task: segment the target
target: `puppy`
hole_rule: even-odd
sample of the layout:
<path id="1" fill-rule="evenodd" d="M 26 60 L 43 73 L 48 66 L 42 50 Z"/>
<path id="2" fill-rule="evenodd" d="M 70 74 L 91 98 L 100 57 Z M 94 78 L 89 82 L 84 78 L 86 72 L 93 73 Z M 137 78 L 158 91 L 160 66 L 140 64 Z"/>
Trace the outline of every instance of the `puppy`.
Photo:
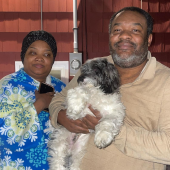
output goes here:
<path id="1" fill-rule="evenodd" d="M 70 119 L 76 120 L 77 119 L 81 119 L 89 114 L 94 116 L 88 108 L 90 103 L 93 109 L 97 109 L 101 113 L 101 118 L 97 126 L 96 124 L 94 134 L 95 132 L 94 142 L 96 146 L 101 149 L 106 147 L 111 144 L 115 137 L 119 132 L 124 119 L 125 113 L 125 109 L 122 103 L 121 103 L 119 90 L 120 82 L 119 76 L 117 71 L 113 64 L 109 63 L 106 59 L 94 59 L 92 60 L 88 60 L 81 68 L 81 74 L 77 81 L 79 86 L 72 89 L 68 90 L 66 101 L 67 115 Z M 50 159 L 49 157 L 50 170 L 80 170 L 79 167 L 81 161 L 85 153 L 86 145 L 88 141 L 90 134 L 93 133 L 91 129 L 90 132 L 92 133 L 86 134 L 75 134 L 70 132 L 64 127 L 61 126 L 53 132 L 52 137 L 48 144 Z"/>

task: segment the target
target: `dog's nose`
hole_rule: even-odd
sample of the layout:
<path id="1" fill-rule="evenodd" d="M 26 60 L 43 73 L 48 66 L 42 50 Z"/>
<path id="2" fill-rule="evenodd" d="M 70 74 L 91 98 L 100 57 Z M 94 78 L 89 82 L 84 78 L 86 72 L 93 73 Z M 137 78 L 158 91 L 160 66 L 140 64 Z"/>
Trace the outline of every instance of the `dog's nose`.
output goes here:
<path id="1" fill-rule="evenodd" d="M 83 82 L 85 77 L 85 75 L 82 75 L 78 77 L 77 82 L 78 83 Z"/>

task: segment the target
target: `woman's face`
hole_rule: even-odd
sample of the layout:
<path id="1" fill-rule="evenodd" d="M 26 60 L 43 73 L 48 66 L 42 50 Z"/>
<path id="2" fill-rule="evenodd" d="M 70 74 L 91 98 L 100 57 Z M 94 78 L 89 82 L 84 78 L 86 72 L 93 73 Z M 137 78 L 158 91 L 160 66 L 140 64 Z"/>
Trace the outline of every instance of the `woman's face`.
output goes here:
<path id="1" fill-rule="evenodd" d="M 27 50 L 24 59 L 24 71 L 33 78 L 40 82 L 45 82 L 46 78 L 50 72 L 53 64 L 53 54 L 50 47 L 46 42 L 39 40 L 31 44 Z"/>

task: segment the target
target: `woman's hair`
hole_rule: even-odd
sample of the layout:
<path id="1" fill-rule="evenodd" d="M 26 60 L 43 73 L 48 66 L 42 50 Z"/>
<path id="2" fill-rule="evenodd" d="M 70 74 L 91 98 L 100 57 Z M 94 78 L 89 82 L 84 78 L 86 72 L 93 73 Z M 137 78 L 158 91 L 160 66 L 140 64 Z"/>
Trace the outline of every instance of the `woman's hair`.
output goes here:
<path id="1" fill-rule="evenodd" d="M 22 44 L 21 53 L 21 59 L 23 63 L 24 61 L 25 54 L 30 45 L 34 42 L 38 40 L 45 41 L 50 47 L 52 51 L 54 59 L 54 61 L 57 53 L 57 47 L 56 42 L 54 38 L 51 34 L 47 32 L 42 30 L 37 30 L 39 31 L 33 31 L 29 32 L 23 40 Z"/>
<path id="2" fill-rule="evenodd" d="M 123 11 L 132 11 L 137 12 L 143 16 L 144 16 L 145 20 L 146 18 L 147 24 L 147 35 L 148 37 L 151 33 L 152 35 L 153 25 L 153 20 L 149 13 L 137 7 L 126 7 L 122 9 L 117 12 L 111 17 L 109 25 L 109 34 L 111 34 L 112 27 L 112 23 L 117 14 L 118 14 Z"/>

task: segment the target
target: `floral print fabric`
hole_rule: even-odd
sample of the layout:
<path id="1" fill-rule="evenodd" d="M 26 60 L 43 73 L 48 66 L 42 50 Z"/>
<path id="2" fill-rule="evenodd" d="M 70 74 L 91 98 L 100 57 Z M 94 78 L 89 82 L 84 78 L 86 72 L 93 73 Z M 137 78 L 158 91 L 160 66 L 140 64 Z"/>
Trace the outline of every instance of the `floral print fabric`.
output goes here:
<path id="1" fill-rule="evenodd" d="M 19 70 L 19 71 L 9 75 L 0 80 L 0 170 L 45 170 L 49 169 L 47 159 L 48 155 L 47 148 L 47 144 L 50 137 L 50 131 L 45 131 L 43 130 L 49 128 L 50 124 L 49 117 L 49 113 L 44 111 L 41 112 L 37 115 L 35 108 L 33 104 L 35 101 L 35 96 L 34 92 L 38 89 L 40 83 L 34 79 L 24 72 L 23 68 Z M 60 92 L 65 86 L 65 84 L 59 80 L 51 76 L 50 75 L 51 84 L 55 88 L 55 92 Z"/>

